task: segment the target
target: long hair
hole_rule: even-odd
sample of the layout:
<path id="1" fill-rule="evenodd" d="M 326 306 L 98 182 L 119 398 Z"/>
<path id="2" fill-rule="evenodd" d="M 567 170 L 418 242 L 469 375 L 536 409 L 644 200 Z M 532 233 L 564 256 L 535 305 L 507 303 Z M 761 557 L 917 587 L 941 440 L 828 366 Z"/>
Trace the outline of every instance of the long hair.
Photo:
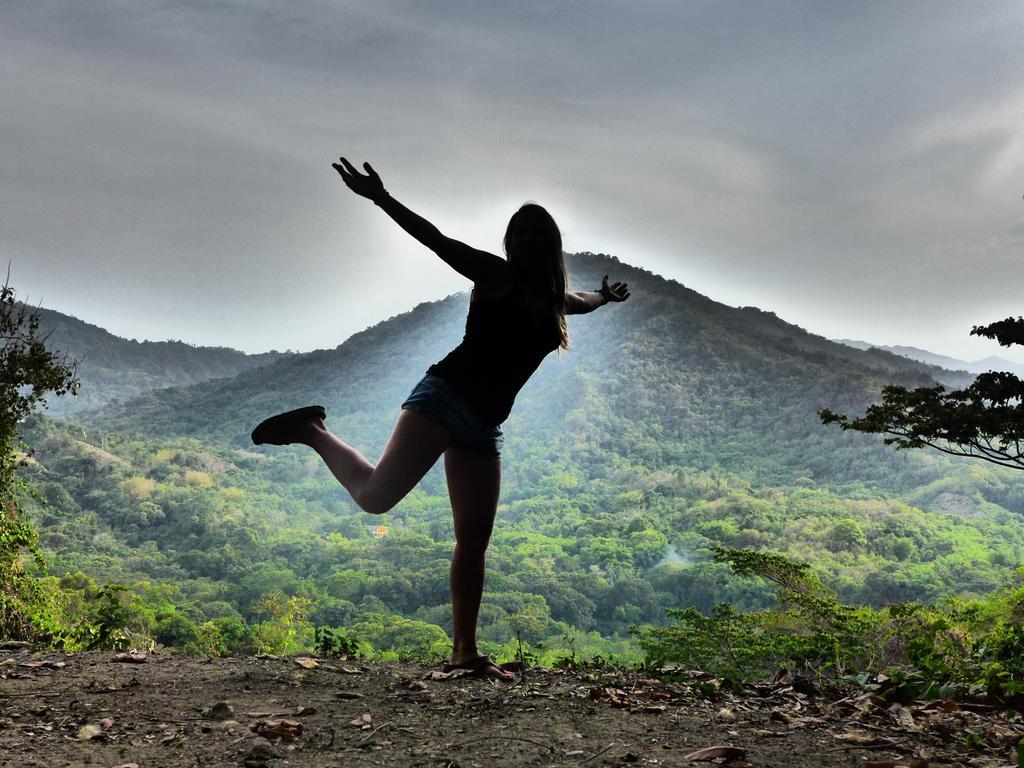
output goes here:
<path id="1" fill-rule="evenodd" d="M 561 235 L 557 224 L 545 208 L 534 203 L 526 203 L 510 218 L 504 238 L 504 250 L 513 274 L 538 316 L 558 338 L 560 348 L 569 349 L 569 338 L 565 315 L 565 293 L 567 282 L 567 274 L 563 256 Z"/>

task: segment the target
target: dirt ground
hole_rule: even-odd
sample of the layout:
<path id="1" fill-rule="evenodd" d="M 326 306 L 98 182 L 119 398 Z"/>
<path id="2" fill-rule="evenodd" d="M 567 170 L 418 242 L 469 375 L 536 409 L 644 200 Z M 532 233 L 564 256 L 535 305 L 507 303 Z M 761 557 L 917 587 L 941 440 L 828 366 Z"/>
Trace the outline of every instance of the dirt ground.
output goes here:
<path id="1" fill-rule="evenodd" d="M 732 766 L 1005 766 L 1017 764 L 1013 748 L 1024 733 L 1019 717 L 983 707 L 973 711 L 948 702 L 895 706 L 869 695 L 836 699 L 798 682 L 765 684 L 734 695 L 717 691 L 714 679 L 696 674 L 677 676 L 676 682 L 660 682 L 629 674 L 594 671 L 527 670 L 512 684 L 466 677 L 431 679 L 439 670 L 415 664 L 285 658 L 196 658 L 150 653 L 144 662 L 115 661 L 111 651 L 70 655 L 17 649 L 0 651 L 0 766 L 37 767 L 90 766 L 148 768 L 331 766 L 419 766 L 441 768 L 528 766 L 666 766 L 726 764 Z M 701 753 L 705 747 L 733 748 Z"/>

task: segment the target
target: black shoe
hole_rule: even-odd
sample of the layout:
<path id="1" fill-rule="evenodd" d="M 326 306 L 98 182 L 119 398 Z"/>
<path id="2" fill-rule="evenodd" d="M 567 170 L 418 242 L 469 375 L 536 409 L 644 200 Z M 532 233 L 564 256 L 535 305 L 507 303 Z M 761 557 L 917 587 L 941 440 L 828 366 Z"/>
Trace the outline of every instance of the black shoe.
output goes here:
<path id="1" fill-rule="evenodd" d="M 259 424 L 251 433 L 252 442 L 257 445 L 265 444 L 280 445 L 286 445 L 293 442 L 292 437 L 298 428 L 316 419 L 324 420 L 326 416 L 326 412 L 323 406 L 315 405 L 286 412 L 270 417 Z"/>

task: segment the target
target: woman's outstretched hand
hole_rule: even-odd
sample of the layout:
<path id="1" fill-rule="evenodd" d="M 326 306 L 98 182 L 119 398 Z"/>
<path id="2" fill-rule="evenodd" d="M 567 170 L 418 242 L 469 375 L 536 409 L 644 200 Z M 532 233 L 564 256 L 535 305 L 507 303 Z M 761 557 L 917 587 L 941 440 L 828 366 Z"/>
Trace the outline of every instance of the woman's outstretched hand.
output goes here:
<path id="1" fill-rule="evenodd" d="M 340 157 L 338 163 L 332 163 L 332 167 L 336 170 L 350 189 L 357 194 L 376 202 L 384 198 L 387 194 L 381 179 L 367 161 L 362 164 L 367 174 L 361 174 L 345 157 Z"/>
<path id="2" fill-rule="evenodd" d="M 602 278 L 602 285 L 598 292 L 609 302 L 619 302 L 624 301 L 629 298 L 630 294 L 626 283 L 619 282 L 609 285 L 607 274 Z"/>

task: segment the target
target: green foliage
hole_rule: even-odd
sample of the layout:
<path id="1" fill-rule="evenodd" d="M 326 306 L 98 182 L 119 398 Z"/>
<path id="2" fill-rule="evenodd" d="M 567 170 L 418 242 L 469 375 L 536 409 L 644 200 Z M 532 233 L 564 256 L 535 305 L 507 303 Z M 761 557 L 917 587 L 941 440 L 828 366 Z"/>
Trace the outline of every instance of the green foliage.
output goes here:
<path id="1" fill-rule="evenodd" d="M 121 651 L 128 650 L 132 644 L 133 634 L 130 628 L 130 613 L 126 604 L 130 596 L 125 586 L 116 584 L 106 584 L 99 589 L 88 619 L 80 624 L 75 638 L 88 650 L 109 649 Z"/>
<path id="2" fill-rule="evenodd" d="M 741 612 L 728 604 L 717 605 L 709 617 L 692 608 L 668 611 L 675 625 L 632 629 L 646 655 L 646 663 L 658 667 L 671 663 L 706 670 L 736 683 L 765 677 L 782 667 L 831 676 L 894 701 L 985 695 L 1008 702 L 1024 695 L 1024 634 L 1020 620 L 1024 613 L 1024 587 L 1014 587 L 977 601 L 950 600 L 940 607 L 906 603 L 878 609 L 841 605 L 807 566 L 777 555 L 740 550 L 719 550 L 715 556 L 741 574 L 756 575 L 777 584 L 779 603 L 772 611 Z"/>
<path id="3" fill-rule="evenodd" d="M 742 612 L 727 603 L 717 604 L 709 617 L 692 608 L 668 611 L 669 617 L 677 620 L 676 625 L 632 630 L 647 655 L 648 662 L 660 666 L 670 663 L 706 670 L 732 680 L 748 680 L 769 676 L 781 667 L 801 667 L 842 672 L 852 665 L 862 665 L 871 652 L 870 633 L 878 627 L 876 615 L 869 611 L 843 605 L 806 563 L 798 563 L 778 554 L 715 547 L 714 560 L 728 565 L 738 575 L 759 577 L 774 583 L 778 591 L 778 608 L 766 611 Z"/>
<path id="4" fill-rule="evenodd" d="M 910 389 L 894 383 L 883 388 L 881 402 L 869 406 L 863 416 L 853 419 L 829 409 L 819 410 L 819 416 L 823 424 L 837 424 L 844 430 L 888 435 L 883 442 L 898 449 L 930 447 L 951 455 L 970 457 L 1017 469 L 1024 469 L 1024 454 L 1021 450 L 1021 441 L 1024 437 L 1024 382 L 1011 373 L 991 371 L 977 376 L 969 386 L 948 392 L 940 385 Z M 1009 318 L 988 326 L 974 327 L 971 334 L 997 339 L 1004 346 L 1024 343 L 1024 318 Z"/>
<path id="5" fill-rule="evenodd" d="M 254 607 L 255 613 L 263 619 L 252 626 L 252 635 L 256 651 L 265 654 L 283 655 L 311 650 L 314 643 L 314 628 L 307 618 L 310 602 L 307 598 L 296 596 L 285 598 L 280 591 L 276 590 L 258 600 Z"/>
<path id="6" fill-rule="evenodd" d="M 357 658 L 359 654 L 359 643 L 341 629 L 319 626 L 315 628 L 314 650 L 319 655 L 325 657 L 332 657 L 344 659 Z"/>
<path id="7" fill-rule="evenodd" d="M 31 456 L 18 452 L 19 444 L 18 425 L 38 406 L 45 405 L 47 395 L 75 394 L 78 387 L 73 362 L 57 356 L 46 347 L 46 338 L 40 331 L 38 313 L 17 302 L 14 289 L 6 282 L 0 289 L 0 432 L 0 638 L 54 640 L 61 632 L 60 594 L 26 570 L 22 557 L 27 554 L 38 567 L 45 567 L 45 560 L 39 547 L 37 534 L 29 522 L 19 514 L 19 506 L 32 493 L 18 475 L 18 470 L 26 466 Z"/>
<path id="8" fill-rule="evenodd" d="M 975 335 L 990 339 L 997 340 L 1001 346 L 1009 347 L 1013 345 L 1024 345 L 1024 317 L 1010 318 L 995 322 L 986 326 L 974 326 L 971 331 L 971 335 Z"/>

